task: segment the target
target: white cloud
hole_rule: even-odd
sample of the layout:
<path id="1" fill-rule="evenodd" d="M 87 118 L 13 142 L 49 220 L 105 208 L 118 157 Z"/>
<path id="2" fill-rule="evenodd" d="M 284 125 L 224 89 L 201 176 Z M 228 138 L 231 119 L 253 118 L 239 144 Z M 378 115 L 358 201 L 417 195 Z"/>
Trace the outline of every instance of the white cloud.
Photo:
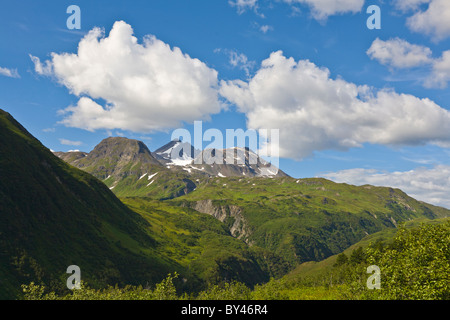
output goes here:
<path id="1" fill-rule="evenodd" d="M 248 129 L 280 129 L 280 157 L 300 159 L 310 156 L 316 151 L 328 149 L 346 150 L 353 147 L 360 147 L 365 143 L 389 145 L 414 145 L 430 143 L 448 144 L 450 140 L 450 112 L 442 108 L 429 99 L 420 99 L 414 96 L 386 90 L 375 91 L 365 86 L 360 86 L 341 79 L 331 79 L 329 69 L 321 68 L 306 60 L 296 61 L 292 58 L 287 58 L 279 51 L 271 54 L 269 58 L 263 61 L 261 67 L 247 83 L 241 80 L 229 81 L 221 81 L 220 94 L 237 106 L 240 111 L 246 114 Z"/>
<path id="2" fill-rule="evenodd" d="M 407 18 L 407 27 L 413 31 L 431 36 L 436 41 L 446 38 L 450 35 L 450 1 L 446 0 L 398 0 L 394 3 L 398 9 L 405 12 L 412 11 L 413 15 Z M 427 4 L 426 9 L 422 8 Z"/>
<path id="3" fill-rule="evenodd" d="M 434 60 L 433 67 L 431 75 L 428 78 L 425 83 L 425 87 L 438 87 L 443 88 L 447 87 L 447 84 L 450 80 L 450 50 L 443 52 L 441 58 Z"/>
<path id="4" fill-rule="evenodd" d="M 59 139 L 60 143 L 60 144 L 65 145 L 75 146 L 79 146 L 83 144 L 81 141 L 74 141 L 66 139 Z"/>
<path id="5" fill-rule="evenodd" d="M 254 67 L 255 66 L 255 62 L 248 59 L 248 58 L 245 54 L 237 52 L 238 51 L 232 50 L 227 50 L 227 51 L 229 55 L 229 62 L 233 67 L 237 67 L 242 70 L 244 70 L 247 76 L 249 76 L 250 72 Z"/>
<path id="6" fill-rule="evenodd" d="M 222 106 L 218 100 L 217 85 L 217 72 L 199 60 L 190 57 L 178 48 L 173 48 L 152 36 L 145 36 L 141 45 L 134 36 L 131 26 L 122 21 L 117 21 L 106 38 L 102 29 L 94 28 L 80 41 L 77 53 L 51 53 L 51 59 L 42 64 L 38 58 L 31 56 L 37 73 L 54 77 L 74 94 L 80 97 L 78 103 L 60 112 L 66 117 L 62 121 L 65 125 L 89 130 L 104 129 L 118 129 L 142 132 L 178 127 L 182 121 L 190 122 L 201 119 L 208 119 L 210 114 L 220 112 Z M 99 99 L 105 100 L 105 105 L 100 104 Z"/>
<path id="7" fill-rule="evenodd" d="M 17 70 L 16 69 L 12 69 L 0 67 L 0 75 L 1 75 L 13 78 L 20 78 L 20 76 Z"/>
<path id="8" fill-rule="evenodd" d="M 431 72 L 422 84 L 428 88 L 446 88 L 447 84 L 450 80 L 450 50 L 444 51 L 440 58 L 433 58 L 431 49 L 424 46 L 412 44 L 402 39 L 397 38 L 384 41 L 378 38 L 373 41 L 371 46 L 366 52 L 370 58 L 378 61 L 378 62 L 391 68 L 395 68 L 400 69 L 416 67 L 424 65 L 431 65 Z"/>
<path id="9" fill-rule="evenodd" d="M 372 59 L 378 60 L 381 64 L 396 68 L 409 68 L 431 63 L 432 61 L 432 51 L 428 47 L 412 44 L 402 39 L 396 38 L 383 41 L 378 38 L 373 41 L 371 46 L 367 51 L 368 56 Z"/>
<path id="10" fill-rule="evenodd" d="M 265 34 L 269 31 L 273 30 L 273 27 L 269 25 L 264 25 L 260 26 L 259 30 Z"/>
<path id="11" fill-rule="evenodd" d="M 318 20 L 324 20 L 333 15 L 349 13 L 353 13 L 360 12 L 364 4 L 364 0 L 282 0 L 289 4 L 296 4 L 296 3 L 308 5 L 311 8 L 313 17 Z"/>
<path id="12" fill-rule="evenodd" d="M 50 61 L 46 61 L 45 63 L 41 63 L 40 59 L 38 57 L 32 56 L 30 53 L 29 56 L 30 58 L 34 64 L 35 68 L 35 72 L 36 72 L 41 75 L 51 76 L 53 72 L 52 66 L 52 62 Z"/>
<path id="13" fill-rule="evenodd" d="M 320 21 L 326 20 L 329 16 L 348 13 L 355 13 L 360 12 L 365 0 L 280 0 L 283 2 L 289 4 L 292 8 L 294 14 L 298 14 L 300 10 L 296 5 L 299 4 L 310 7 L 313 18 Z M 258 4 L 258 0 L 229 0 L 230 5 L 237 8 L 238 13 L 241 14 L 248 10 L 254 10 L 257 14 Z"/>
<path id="14" fill-rule="evenodd" d="M 431 168 L 421 167 L 413 170 L 402 172 L 382 172 L 372 169 L 360 169 L 362 168 L 344 170 L 336 172 L 324 174 L 323 177 L 340 183 L 347 183 L 355 185 L 363 185 L 367 184 L 379 186 L 387 186 L 400 189 L 418 200 L 433 204 L 450 208 L 450 200 L 448 196 L 450 193 L 450 166 L 444 165 L 438 165 Z"/>
<path id="15" fill-rule="evenodd" d="M 236 7 L 239 14 L 241 14 L 245 12 L 246 10 L 251 9 L 256 9 L 258 0 L 236 0 L 232 1 L 230 0 L 229 3 L 231 6 Z"/>
<path id="16" fill-rule="evenodd" d="M 396 7 L 398 9 L 405 12 L 413 10 L 417 10 L 419 9 L 421 5 L 429 3 L 433 0 L 394 0 L 394 4 Z"/>

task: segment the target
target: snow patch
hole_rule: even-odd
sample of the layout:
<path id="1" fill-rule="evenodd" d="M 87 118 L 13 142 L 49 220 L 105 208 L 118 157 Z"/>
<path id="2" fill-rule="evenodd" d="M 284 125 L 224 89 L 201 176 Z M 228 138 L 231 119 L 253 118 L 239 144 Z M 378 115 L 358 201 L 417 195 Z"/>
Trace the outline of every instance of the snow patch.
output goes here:
<path id="1" fill-rule="evenodd" d="M 172 159 L 171 158 L 172 163 L 171 164 L 179 166 L 186 166 L 190 164 L 191 164 L 193 159 L 189 157 L 184 158 Z"/>
<path id="2" fill-rule="evenodd" d="M 153 174 L 148 176 L 148 180 L 152 179 L 152 178 L 158 174 L 158 172 L 157 172 Z"/>
<path id="3" fill-rule="evenodd" d="M 142 175 L 139 179 L 140 180 L 148 174 L 146 173 Z"/>
<path id="4" fill-rule="evenodd" d="M 191 168 L 197 170 L 201 171 L 205 169 L 203 168 L 205 167 L 199 168 L 192 166 L 191 167 Z"/>

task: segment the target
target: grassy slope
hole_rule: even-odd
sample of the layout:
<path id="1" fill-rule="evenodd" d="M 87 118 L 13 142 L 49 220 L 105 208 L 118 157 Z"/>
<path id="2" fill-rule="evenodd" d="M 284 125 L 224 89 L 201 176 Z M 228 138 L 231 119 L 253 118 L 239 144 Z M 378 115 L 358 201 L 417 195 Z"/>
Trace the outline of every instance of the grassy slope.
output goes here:
<path id="1" fill-rule="evenodd" d="M 73 263 L 81 267 L 83 279 L 94 285 L 157 282 L 175 268 L 182 269 L 178 264 L 157 252 L 157 242 L 145 231 L 148 226 L 147 221 L 121 203 L 105 185 L 90 175 L 67 164 L 56 157 L 8 114 L 0 110 L 0 274 L 2 282 L 1 298 L 10 298 L 16 294 L 21 284 L 31 281 L 51 283 L 58 288 L 65 285 L 65 280 L 68 276 L 65 272 L 67 267 Z M 149 254 L 141 253 L 145 249 Z"/>
<path id="2" fill-rule="evenodd" d="M 263 178 L 206 178 L 202 175 L 192 176 L 181 170 L 177 172 L 161 167 L 148 168 L 138 162 L 132 162 L 123 168 L 127 174 L 121 177 L 119 183 L 115 184 L 113 178 L 109 178 L 105 170 L 102 176 L 88 168 L 84 168 L 101 178 L 108 187 L 114 187 L 113 192 L 122 197 L 123 202 L 144 218 L 150 225 L 147 230 L 158 243 L 157 251 L 175 261 L 197 276 L 214 283 L 221 279 L 237 279 L 251 285 L 266 279 L 268 275 L 281 275 L 287 271 L 286 261 L 293 267 L 302 262 L 313 260 L 324 260 L 320 263 L 309 262 L 301 264 L 301 271 L 317 265 L 319 270 L 335 259 L 334 255 L 347 249 L 369 234 L 369 238 L 393 235 L 396 231 L 395 226 L 401 222 L 450 216 L 449 210 L 413 200 L 400 190 L 385 187 L 363 186 L 359 187 L 345 184 L 338 184 L 321 178 L 295 179 L 287 177 L 271 179 Z M 223 223 L 188 208 L 199 201 L 211 200 L 216 207 L 233 205 L 241 207 L 248 233 L 242 239 L 254 246 L 249 247 L 242 242 L 230 237 L 229 232 L 230 220 Z M 197 189 L 187 195 L 179 197 L 186 187 L 185 178 L 195 182 Z M 114 168 L 112 161 L 95 163 L 93 170 Z M 152 179 L 140 178 L 147 171 L 149 175 L 158 172 Z M 155 201 L 174 198 L 166 201 Z"/>
<path id="3" fill-rule="evenodd" d="M 224 224 L 211 216 L 196 211 L 191 209 L 172 206 L 168 203 L 141 197 L 120 198 L 124 203 L 148 221 L 149 225 L 148 231 L 158 243 L 158 251 L 169 257 L 188 269 L 194 275 L 207 283 L 213 284 L 225 280 L 238 280 L 250 286 L 267 281 L 272 276 L 278 277 L 288 272 L 288 265 L 276 254 L 258 247 L 250 247 L 242 241 L 232 237 Z"/>
<path id="4" fill-rule="evenodd" d="M 240 207 L 247 223 L 249 234 L 246 238 L 247 242 L 278 252 L 293 264 L 311 260 L 320 260 L 342 251 L 366 236 L 387 228 L 393 228 L 400 222 L 420 218 L 433 218 L 450 216 L 449 210 L 433 206 L 414 200 L 398 189 L 368 186 L 359 187 L 345 184 L 339 184 L 320 178 L 303 179 L 283 178 L 272 179 L 256 178 L 212 178 L 188 195 L 170 201 L 178 205 L 193 203 L 211 198 L 216 206 L 233 204 Z"/>

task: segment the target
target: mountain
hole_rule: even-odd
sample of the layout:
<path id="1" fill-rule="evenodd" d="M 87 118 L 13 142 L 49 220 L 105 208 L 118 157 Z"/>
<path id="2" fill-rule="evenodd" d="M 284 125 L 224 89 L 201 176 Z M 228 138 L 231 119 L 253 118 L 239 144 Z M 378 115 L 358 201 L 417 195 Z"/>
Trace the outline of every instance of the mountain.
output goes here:
<path id="1" fill-rule="evenodd" d="M 258 246 L 277 253 L 292 265 L 308 261 L 318 261 L 341 252 L 367 235 L 390 228 L 394 229 L 401 223 L 416 219 L 432 219 L 450 217 L 450 210 L 417 201 L 400 190 L 387 187 L 357 186 L 336 183 L 321 178 L 296 179 L 289 177 L 281 177 L 274 180 L 260 177 L 247 178 L 235 177 L 226 178 L 211 178 L 191 193 L 169 201 L 174 205 L 191 208 L 198 211 L 212 215 L 227 225 L 231 234 L 249 244 Z"/>
<path id="2" fill-rule="evenodd" d="M 233 147 L 235 148 L 223 149 L 206 149 L 199 153 L 188 167 L 197 170 L 201 170 L 211 176 L 218 177 L 233 177 L 237 176 L 244 177 L 266 177 L 270 178 L 277 177 L 286 177 L 288 175 L 278 168 L 274 166 L 249 149 L 247 148 Z"/>
<path id="3" fill-rule="evenodd" d="M 245 176 L 249 177 L 283 177 L 288 175 L 283 171 L 267 162 L 254 152 L 247 148 L 236 147 L 227 149 L 206 149 L 201 151 L 194 148 L 191 144 L 178 140 L 174 140 L 154 151 L 153 153 L 158 160 L 166 165 L 171 167 L 176 166 L 184 167 L 185 171 L 192 172 L 198 171 L 213 177 Z M 232 155 L 227 158 L 227 154 Z"/>
<path id="4" fill-rule="evenodd" d="M 243 176 L 248 177 L 286 177 L 285 173 L 264 160 L 255 153 L 246 148 L 236 148 L 221 150 L 216 152 L 223 152 L 222 164 L 212 163 L 216 149 L 209 149 L 202 151 L 196 150 L 190 143 L 174 140 L 152 152 L 148 148 L 142 141 L 119 137 L 111 137 L 101 141 L 90 153 L 80 152 L 53 152 L 59 157 L 70 164 L 91 174 L 101 180 L 118 196 L 145 196 L 157 199 L 170 199 L 190 193 L 211 177 Z M 228 159 L 226 155 L 230 150 L 233 158 Z"/>
<path id="5" fill-rule="evenodd" d="M 167 166 L 171 166 L 175 165 L 179 166 L 183 166 L 191 164 L 193 160 L 198 154 L 200 151 L 194 148 L 191 144 L 175 139 L 163 146 L 152 152 L 159 161 Z"/>
<path id="6" fill-rule="evenodd" d="M 400 190 L 386 187 L 356 186 L 335 183 L 322 178 L 296 179 L 288 176 L 247 148 L 217 149 L 207 149 L 200 152 L 191 160 L 191 145 L 176 140 L 153 152 L 152 161 L 164 158 L 164 162 L 142 165 L 138 155 L 126 156 L 126 161 L 122 163 L 121 152 L 109 151 L 98 157 L 85 156 L 71 163 L 98 176 L 115 193 L 128 203 L 128 197 L 144 197 L 144 201 L 164 200 L 155 207 L 164 207 L 163 212 L 178 212 L 186 210 L 210 215 L 222 223 L 230 235 L 252 247 L 266 250 L 289 265 L 288 269 L 307 261 L 319 261 L 341 252 L 367 235 L 387 229 L 394 229 L 402 222 L 424 218 L 432 219 L 450 216 L 450 210 L 417 201 Z M 152 208 L 154 204 L 148 205 L 142 203 L 133 207 L 135 211 L 142 207 Z M 120 144 L 137 143 L 129 139 L 120 138 Z M 111 149 L 114 144 L 107 143 L 107 148 Z M 139 201 L 133 198 L 130 205 Z M 123 145 L 120 150 L 130 148 Z M 92 161 L 98 158 L 97 164 Z"/>
<path id="7" fill-rule="evenodd" d="M 153 286 L 174 271 L 181 275 L 177 288 L 191 292 L 222 281 L 238 280 L 250 286 L 268 281 L 271 276 L 281 276 L 289 270 L 287 264 L 282 258 L 271 252 L 257 246 L 251 247 L 231 235 L 225 225 L 213 217 L 186 207 L 178 207 L 164 201 L 152 200 L 147 197 L 128 197 L 120 201 L 106 185 L 93 176 L 66 163 L 57 157 L 30 134 L 6 112 L 0 110 L 0 276 L 1 285 L 0 299 L 12 299 L 20 296 L 20 285 L 32 282 L 42 284 L 59 293 L 66 292 L 67 267 L 74 264 L 80 267 L 82 281 L 95 288 L 104 287 L 108 284 Z M 168 183 L 179 174 L 157 163 L 143 144 L 128 139 L 108 138 L 88 154 L 76 152 L 70 153 L 80 166 L 100 174 L 113 176 L 119 179 L 126 173 L 130 176 L 155 168 L 161 171 L 149 179 L 145 176 L 140 179 L 153 181 L 159 174 Z"/>
<path id="8" fill-rule="evenodd" d="M 136 140 L 119 137 L 111 137 L 103 140 L 89 153 L 76 152 L 60 153 L 54 153 L 65 160 L 71 162 L 71 164 L 88 172 L 101 179 L 112 178 L 110 177 L 118 178 L 139 173 L 161 167 L 161 164 L 153 156 L 147 147 L 143 142 Z M 69 155 L 73 155 L 70 159 Z"/>
<path id="9" fill-rule="evenodd" d="M 175 270 L 182 275 L 178 285 L 191 292 L 222 281 L 238 280 L 250 286 L 268 281 L 270 277 L 279 278 L 303 263 L 310 261 L 320 261 L 342 252 L 368 235 L 389 234 L 401 223 L 450 217 L 450 210 L 415 200 L 396 188 L 340 184 L 321 178 L 295 179 L 285 175 L 271 179 L 264 176 L 214 176 L 203 172 L 193 163 L 187 166 L 163 165 L 140 141 L 123 138 L 107 138 L 89 153 L 77 152 L 64 153 L 58 155 L 102 178 L 103 182 L 88 173 L 71 166 L 57 157 L 32 136 L 6 112 L 0 111 L 0 272 L 1 285 L 0 298 L 17 297 L 21 285 L 32 281 L 44 284 L 62 293 L 68 275 L 64 272 L 72 263 L 81 267 L 83 280 L 95 287 L 103 287 L 107 284 L 153 284 Z M 234 165 L 255 165 L 250 149 L 233 155 Z M 113 192 L 125 195 L 119 200 Z M 211 160 L 206 152 L 203 159 Z M 260 167 L 269 165 L 261 161 Z"/>
<path id="10" fill-rule="evenodd" d="M 117 196 L 148 196 L 159 199 L 166 199 L 176 197 L 190 192 L 196 188 L 193 178 L 188 172 L 178 168 L 171 169 L 170 166 L 164 166 L 150 151 L 146 145 L 141 141 L 120 137 L 112 137 L 102 140 L 90 153 L 75 154 L 72 152 L 67 153 L 61 152 L 54 152 L 57 156 L 74 166 L 93 175 L 104 182 Z"/>
<path id="11" fill-rule="evenodd" d="M 121 158 L 113 152 L 107 152 L 98 157 L 85 156 L 71 163 L 99 177 L 120 197 L 141 196 L 158 200 L 169 200 L 170 206 L 186 208 L 211 215 L 224 224 L 231 235 L 245 242 L 277 253 L 293 266 L 304 261 L 317 261 L 340 252 L 369 234 L 388 228 L 396 228 L 399 223 L 419 218 L 435 218 L 450 215 L 448 210 L 417 201 L 397 189 L 368 186 L 359 187 L 335 183 L 321 178 L 295 179 L 288 176 L 247 148 L 217 149 L 207 149 L 200 152 L 191 160 L 187 159 L 191 149 L 189 144 L 176 140 L 153 152 L 152 162 L 159 157 L 165 157 L 165 165 L 152 163 L 143 167 L 137 156 L 128 156 L 126 161 L 117 168 Z M 138 143 L 130 139 L 119 138 L 121 144 Z M 172 161 L 174 156 L 187 161 Z M 92 164 L 93 158 L 102 160 Z"/>
<path id="12" fill-rule="evenodd" d="M 1 283 L 0 298 L 14 298 L 19 292 L 21 284 L 31 282 L 44 283 L 53 288 L 64 289 L 67 267 L 74 264 L 81 268 L 82 279 L 94 286 L 103 286 L 107 284 L 143 284 L 160 280 L 175 268 L 182 270 L 177 263 L 159 254 L 156 249 L 157 243 L 148 232 L 149 223 L 138 214 L 128 208 L 100 181 L 88 174 L 69 165 L 55 156 L 37 140 L 9 114 L 0 109 L 0 275 Z"/>

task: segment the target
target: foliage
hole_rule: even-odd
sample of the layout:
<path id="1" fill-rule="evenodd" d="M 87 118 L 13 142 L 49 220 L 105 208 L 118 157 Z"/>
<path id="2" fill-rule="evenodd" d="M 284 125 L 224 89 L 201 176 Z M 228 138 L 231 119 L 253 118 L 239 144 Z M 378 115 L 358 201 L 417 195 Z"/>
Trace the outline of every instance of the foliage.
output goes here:
<path id="1" fill-rule="evenodd" d="M 293 292 L 302 287 L 328 288 L 337 292 L 335 299 L 361 299 L 416 300 L 450 300 L 450 222 L 439 224 L 423 224 L 418 227 L 408 228 L 402 225 L 391 242 L 384 244 L 380 241 L 374 242 L 365 249 L 359 247 L 352 251 L 348 259 L 344 252 L 336 256 L 334 265 L 323 272 L 312 276 L 305 277 L 299 274 L 292 278 L 287 277 L 283 278 L 285 282 L 284 289 Z M 380 268 L 381 276 L 381 289 L 368 290 L 367 285 L 367 279 L 371 274 L 366 273 L 369 265 L 375 265 Z"/>
<path id="2" fill-rule="evenodd" d="M 450 300 L 450 222 L 445 225 L 426 225 L 413 229 L 400 228 L 392 244 L 384 247 L 371 247 L 367 249 L 367 263 L 377 265 L 381 269 L 382 289 L 371 292 L 362 297 L 381 299 L 401 299 Z"/>

